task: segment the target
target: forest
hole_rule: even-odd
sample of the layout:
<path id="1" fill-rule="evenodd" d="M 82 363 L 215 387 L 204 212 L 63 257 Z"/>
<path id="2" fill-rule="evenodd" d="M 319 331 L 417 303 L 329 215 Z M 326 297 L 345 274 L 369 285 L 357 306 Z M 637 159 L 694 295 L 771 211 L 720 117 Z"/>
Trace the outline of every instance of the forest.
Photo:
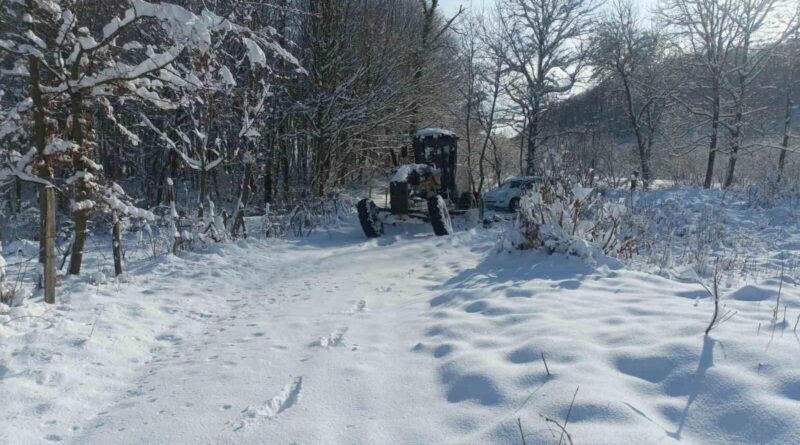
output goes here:
<path id="1" fill-rule="evenodd" d="M 87 232 L 122 220 L 166 223 L 170 214 L 190 216 L 215 238 L 246 236 L 245 215 L 290 211 L 299 203 L 319 202 L 385 179 L 418 129 L 431 126 L 453 129 L 460 138 L 458 189 L 472 193 L 475 205 L 487 189 L 514 175 L 565 176 L 591 185 L 598 181 L 616 186 L 626 179 L 639 178 L 644 188 L 659 180 L 707 188 L 756 185 L 773 188 L 797 174 L 794 160 L 798 43 L 796 5 L 780 0 L 669 0 L 646 12 L 627 0 L 604 5 L 588 0 L 503 0 L 482 9 L 460 9 L 448 17 L 434 0 L 246 1 L 182 2 L 161 5 L 139 1 L 110 4 L 92 1 L 5 1 L 2 7 L 2 89 L 0 104 L 2 239 L 34 238 L 46 219 L 38 196 L 43 186 L 55 189 L 55 232 L 70 231 L 69 274 L 79 274 Z"/>

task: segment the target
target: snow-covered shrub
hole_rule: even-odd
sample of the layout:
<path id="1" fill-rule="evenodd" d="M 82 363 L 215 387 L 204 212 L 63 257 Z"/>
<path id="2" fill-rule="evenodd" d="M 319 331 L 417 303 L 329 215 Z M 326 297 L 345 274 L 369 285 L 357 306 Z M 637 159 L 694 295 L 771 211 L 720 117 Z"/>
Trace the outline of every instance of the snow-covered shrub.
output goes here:
<path id="1" fill-rule="evenodd" d="M 768 208 L 780 204 L 790 204 L 796 208 L 800 203 L 800 184 L 787 178 L 780 179 L 775 173 L 771 175 L 767 175 L 760 181 L 750 184 L 746 188 L 746 200 L 749 206 L 754 207 Z"/>
<path id="2" fill-rule="evenodd" d="M 305 199 L 284 207 L 283 208 L 268 206 L 262 219 L 262 233 L 267 237 L 282 237 L 286 236 L 299 237 L 307 236 L 319 227 L 338 227 L 343 217 L 354 210 L 354 199 L 348 196 L 337 196 L 332 198 L 318 199 Z"/>
<path id="3" fill-rule="evenodd" d="M 6 273 L 6 262 L 2 255 L 2 244 L 0 244 L 0 304 L 10 306 L 17 306 L 21 305 L 23 301 L 29 297 L 31 293 L 26 287 L 20 285 L 20 283 L 15 283 L 7 280 Z"/>
<path id="4" fill-rule="evenodd" d="M 28 201 L 22 200 L 20 212 L 16 213 L 7 212 L 7 213 L 0 212 L 0 230 L 7 240 L 12 239 L 34 239 L 39 236 L 40 226 L 39 228 L 40 214 L 38 205 L 34 205 Z"/>
<path id="5" fill-rule="evenodd" d="M 784 245 L 786 230 L 796 222 L 797 209 L 790 200 L 778 200 L 773 207 L 753 207 L 754 203 L 748 199 L 748 189 L 720 190 L 704 190 L 697 188 L 681 188 L 657 190 L 637 193 L 634 211 L 621 220 L 618 232 L 618 246 L 613 254 L 628 261 L 632 267 L 679 280 L 697 281 L 698 277 L 707 281 L 717 272 L 721 287 L 729 287 L 747 280 L 757 280 L 775 273 L 776 267 L 782 259 L 768 256 L 764 241 Z M 623 196 L 628 191 L 609 191 L 610 196 Z M 786 273 L 791 275 L 790 266 Z"/>
<path id="6" fill-rule="evenodd" d="M 620 223 L 628 214 L 627 209 L 622 203 L 608 202 L 592 189 L 583 187 L 578 184 L 567 187 L 561 182 L 549 181 L 526 192 L 521 198 L 516 219 L 511 227 L 504 235 L 501 242 L 501 249 L 528 249 L 543 248 L 551 252 L 565 253 L 587 258 L 593 258 L 605 253 L 613 253 L 627 240 L 620 237 Z"/>
<path id="7" fill-rule="evenodd" d="M 214 202 L 210 198 L 207 202 L 208 207 L 203 216 L 192 215 L 184 211 L 176 212 L 173 205 L 168 214 L 163 217 L 168 228 L 173 252 L 180 250 L 192 249 L 197 245 L 204 245 L 213 242 L 217 243 L 229 241 L 228 228 L 228 215 L 225 211 L 218 215 Z"/>

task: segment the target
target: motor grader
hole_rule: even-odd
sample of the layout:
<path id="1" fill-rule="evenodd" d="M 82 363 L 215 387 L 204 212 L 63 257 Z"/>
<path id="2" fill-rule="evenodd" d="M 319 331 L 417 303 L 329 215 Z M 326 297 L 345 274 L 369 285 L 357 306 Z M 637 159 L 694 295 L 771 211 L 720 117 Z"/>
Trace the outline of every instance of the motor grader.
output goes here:
<path id="1" fill-rule="evenodd" d="M 456 187 L 457 143 L 458 138 L 453 132 L 437 128 L 426 128 L 417 132 L 413 140 L 413 149 L 414 163 L 397 166 L 389 184 L 389 208 L 378 207 L 370 198 L 361 199 L 357 205 L 359 220 L 365 235 L 369 238 L 380 237 L 384 232 L 384 224 L 389 219 L 393 223 L 402 222 L 414 218 L 429 222 L 436 236 L 448 235 L 453 232 L 451 215 L 464 214 L 463 209 L 456 209 L 454 203 L 458 196 Z M 401 153 L 402 158 L 408 158 L 405 148 Z"/>

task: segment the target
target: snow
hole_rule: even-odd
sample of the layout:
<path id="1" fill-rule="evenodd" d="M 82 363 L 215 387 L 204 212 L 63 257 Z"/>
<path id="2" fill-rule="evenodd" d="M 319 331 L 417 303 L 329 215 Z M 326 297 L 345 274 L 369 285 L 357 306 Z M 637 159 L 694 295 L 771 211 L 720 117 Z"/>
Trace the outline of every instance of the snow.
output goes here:
<path id="1" fill-rule="evenodd" d="M 143 49 L 144 47 L 140 42 L 136 41 L 130 41 L 132 42 L 127 42 L 123 45 L 123 49 L 128 50 L 134 50 Z"/>
<path id="2" fill-rule="evenodd" d="M 457 135 L 452 131 L 440 128 L 434 128 L 432 127 L 419 130 L 415 135 L 415 138 L 419 139 L 423 139 L 427 137 L 432 137 L 437 138 L 442 136 L 449 137 L 454 137 Z"/>
<path id="3" fill-rule="evenodd" d="M 405 182 L 408 180 L 408 176 L 413 172 L 417 172 L 420 176 L 427 174 L 435 174 L 439 171 L 436 168 L 426 164 L 405 164 L 398 167 L 392 177 L 391 182 Z"/>
<path id="4" fill-rule="evenodd" d="M 252 40 L 246 37 L 242 37 L 242 40 L 245 45 L 247 49 L 248 58 L 250 61 L 251 67 L 255 68 L 256 66 L 267 67 L 266 55 L 258 44 Z"/>
<path id="5" fill-rule="evenodd" d="M 689 278 L 699 275 L 707 280 L 713 275 L 714 260 L 720 263 L 721 286 L 732 289 L 779 275 L 783 264 L 785 276 L 800 283 L 800 271 L 795 265 L 800 263 L 800 223 L 797 197 L 788 196 L 768 206 L 762 206 L 751 198 L 752 191 L 741 192 L 690 188 L 669 188 L 647 193 L 636 193 L 636 213 L 645 216 L 636 231 L 642 242 L 640 255 L 629 262 L 630 267 L 684 281 L 685 270 L 691 268 Z M 629 191 L 609 196 L 626 197 Z"/>
<path id="6" fill-rule="evenodd" d="M 85 156 L 81 156 L 81 161 L 88 166 L 88 168 L 94 171 L 98 172 L 103 170 L 103 166 L 93 161 L 84 155 Z"/>
<path id="7" fill-rule="evenodd" d="M 76 201 L 72 201 L 70 204 L 70 211 L 75 212 L 89 210 L 95 207 L 97 205 L 94 201 L 87 199 L 88 200 Z"/>
<path id="8" fill-rule="evenodd" d="M 84 171 L 79 171 L 71 176 L 65 179 L 65 183 L 69 185 L 73 184 L 74 182 L 79 181 L 91 182 L 96 178 L 92 173 Z"/>
<path id="9" fill-rule="evenodd" d="M 46 146 L 44 152 L 45 155 L 53 155 L 77 149 L 79 147 L 73 142 L 69 141 L 58 138 L 53 138 Z"/>
<path id="10" fill-rule="evenodd" d="M 223 85 L 228 88 L 236 87 L 236 82 L 230 70 L 226 66 L 222 66 L 219 70 L 219 73 L 223 81 Z"/>
<path id="11" fill-rule="evenodd" d="M 199 48 L 208 48 L 211 44 L 211 32 L 229 30 L 234 27 L 231 23 L 205 9 L 200 15 L 196 15 L 180 6 L 173 4 L 155 4 L 140 0 L 133 0 L 131 9 L 127 10 L 123 19 L 117 25 L 113 22 L 103 31 L 106 36 L 105 31 L 110 31 L 131 21 L 136 17 L 155 17 L 161 22 L 162 28 L 178 41 Z"/>
<path id="12" fill-rule="evenodd" d="M 63 278 L 55 307 L 29 300 L 21 307 L 0 310 L 0 441 L 4 443 L 310 443 L 360 444 L 399 443 L 519 444 L 518 417 L 529 443 L 558 443 L 548 418 L 563 422 L 575 443 L 626 443 L 771 444 L 800 443 L 800 369 L 796 366 L 798 341 L 791 328 L 800 308 L 800 290 L 788 273 L 782 284 L 779 271 L 725 289 L 721 302 L 737 314 L 704 337 L 702 333 L 711 317 L 712 302 L 700 285 L 640 271 L 611 258 L 591 264 L 575 256 L 529 251 L 497 252 L 499 228 L 466 230 L 447 237 L 433 237 L 429 225 L 388 226 L 384 238 L 365 240 L 354 217 L 350 216 L 339 225 L 298 240 L 257 239 L 212 245 L 200 251 L 150 258 L 147 247 L 129 247 L 124 279 L 116 279 L 100 265 L 100 254 L 88 254 L 87 278 Z M 739 216 L 730 226 L 769 217 L 786 244 L 800 237 L 794 212 L 740 206 L 728 196 L 722 214 Z M 669 213 L 693 217 L 692 207 L 718 199 L 714 192 L 663 191 L 651 196 L 655 200 L 672 196 L 681 205 Z M 771 323 L 777 291 L 788 308 L 788 319 Z M 9 264 L 36 247 L 6 246 Z M 769 246 L 774 235 L 768 231 L 758 245 Z"/>
<path id="13" fill-rule="evenodd" d="M 110 82 L 124 80 L 131 80 L 136 79 L 150 72 L 158 70 L 170 64 L 180 55 L 184 48 L 183 46 L 173 46 L 160 53 L 151 54 L 148 58 L 133 66 L 121 62 L 109 67 L 101 69 L 97 74 L 87 75 L 83 76 L 76 84 L 71 86 L 67 82 L 62 83 L 55 87 L 51 87 L 43 88 L 43 91 L 54 93 L 61 93 L 67 91 L 71 88 L 78 88 L 85 89 L 97 87 Z M 145 92 L 144 87 L 138 91 Z"/>
<path id="14" fill-rule="evenodd" d="M 535 182 L 540 182 L 542 181 L 542 177 L 538 176 L 518 176 L 514 175 L 516 176 L 510 176 L 503 180 L 501 183 L 502 184 L 512 181 Z"/>
<path id="15" fill-rule="evenodd" d="M 575 200 L 582 202 L 592 193 L 593 189 L 591 188 L 583 187 L 578 184 L 575 184 L 572 189 L 572 195 Z"/>
<path id="16" fill-rule="evenodd" d="M 65 41 L 75 22 L 75 17 L 71 10 L 63 10 L 61 14 L 61 24 L 59 27 L 59 32 L 56 41 L 58 45 L 62 45 Z"/>
<path id="17" fill-rule="evenodd" d="M 26 37 L 42 49 L 47 49 L 45 42 L 34 33 L 30 30 L 28 30 L 25 34 Z"/>

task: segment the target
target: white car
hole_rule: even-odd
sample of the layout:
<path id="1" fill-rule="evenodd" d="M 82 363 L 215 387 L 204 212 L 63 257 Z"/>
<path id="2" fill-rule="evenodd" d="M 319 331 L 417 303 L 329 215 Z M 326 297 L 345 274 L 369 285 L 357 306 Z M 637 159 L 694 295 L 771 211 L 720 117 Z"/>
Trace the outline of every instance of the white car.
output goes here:
<path id="1" fill-rule="evenodd" d="M 520 197 L 524 191 L 530 189 L 533 185 L 541 182 L 541 178 L 534 176 L 526 176 L 524 177 L 513 177 L 505 181 L 498 187 L 486 193 L 483 197 L 484 205 L 489 208 L 505 209 L 511 211 L 515 211 L 520 202 Z"/>

